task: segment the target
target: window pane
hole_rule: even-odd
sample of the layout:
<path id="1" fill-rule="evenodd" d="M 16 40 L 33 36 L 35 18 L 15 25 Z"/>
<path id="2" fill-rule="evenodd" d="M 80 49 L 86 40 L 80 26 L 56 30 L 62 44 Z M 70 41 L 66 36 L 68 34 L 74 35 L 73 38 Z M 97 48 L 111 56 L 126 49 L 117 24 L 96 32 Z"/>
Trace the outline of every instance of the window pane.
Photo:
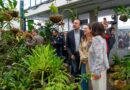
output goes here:
<path id="1" fill-rule="evenodd" d="M 40 1 L 42 0 L 36 0 L 36 5 L 40 4 Z"/>
<path id="2" fill-rule="evenodd" d="M 31 0 L 31 6 L 35 6 L 35 0 Z"/>
<path id="3" fill-rule="evenodd" d="M 42 2 L 45 2 L 49 0 L 47 0 L 42 0 Z"/>
<path id="4" fill-rule="evenodd" d="M 26 1 L 24 0 L 24 8 L 26 9 L 30 7 L 30 0 Z"/>

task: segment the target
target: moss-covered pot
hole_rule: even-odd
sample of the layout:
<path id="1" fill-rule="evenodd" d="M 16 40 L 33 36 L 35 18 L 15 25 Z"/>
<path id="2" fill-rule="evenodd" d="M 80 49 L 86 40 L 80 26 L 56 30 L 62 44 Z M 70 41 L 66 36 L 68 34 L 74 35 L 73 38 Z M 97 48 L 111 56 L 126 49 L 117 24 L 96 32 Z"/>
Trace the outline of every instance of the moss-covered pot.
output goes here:
<path id="1" fill-rule="evenodd" d="M 119 20 L 124 21 L 122 22 L 127 22 L 128 18 L 128 16 L 126 15 L 120 15 Z"/>
<path id="2" fill-rule="evenodd" d="M 58 14 L 56 15 L 52 15 L 48 18 L 54 23 L 59 23 L 62 19 L 63 21 L 63 16 Z"/>

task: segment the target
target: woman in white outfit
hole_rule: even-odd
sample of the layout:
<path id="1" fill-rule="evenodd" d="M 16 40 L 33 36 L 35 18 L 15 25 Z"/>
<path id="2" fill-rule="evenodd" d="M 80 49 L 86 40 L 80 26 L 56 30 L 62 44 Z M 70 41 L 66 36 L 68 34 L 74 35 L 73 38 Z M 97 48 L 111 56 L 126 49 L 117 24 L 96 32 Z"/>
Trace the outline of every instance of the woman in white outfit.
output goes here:
<path id="1" fill-rule="evenodd" d="M 90 71 L 92 74 L 91 80 L 92 82 L 92 86 L 93 90 L 106 90 L 107 88 L 107 82 L 106 84 L 107 78 L 107 70 L 109 67 L 109 65 L 107 55 L 107 46 L 106 48 L 107 44 L 106 46 L 105 33 L 104 33 L 105 31 L 104 26 L 100 23 L 93 23 L 92 26 L 92 32 L 93 34 L 92 43 L 89 49 L 89 56 L 88 60 L 90 69 Z"/>

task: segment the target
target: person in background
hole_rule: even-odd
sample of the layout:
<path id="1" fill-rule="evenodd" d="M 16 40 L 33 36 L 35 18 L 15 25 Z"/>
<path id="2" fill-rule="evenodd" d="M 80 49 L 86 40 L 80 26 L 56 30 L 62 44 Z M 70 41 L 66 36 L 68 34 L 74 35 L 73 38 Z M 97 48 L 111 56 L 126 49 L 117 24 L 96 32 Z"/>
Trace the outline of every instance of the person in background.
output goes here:
<path id="1" fill-rule="evenodd" d="M 125 48 L 128 48 L 129 46 L 129 35 L 126 33 L 124 37 L 124 40 Z"/>
<path id="2" fill-rule="evenodd" d="M 58 56 L 62 57 L 63 55 L 63 38 L 59 33 L 58 31 L 54 29 L 52 32 L 51 44 L 56 50 L 57 56 Z"/>
<path id="3" fill-rule="evenodd" d="M 123 32 L 121 32 L 118 37 L 118 41 L 119 39 L 118 43 L 118 47 L 121 49 L 125 48 L 124 47 L 124 43 L 123 40 L 124 42 L 123 37 Z"/>
<path id="4" fill-rule="evenodd" d="M 67 36 L 67 32 L 64 32 L 64 44 L 65 42 L 64 46 L 65 44 L 64 48 L 66 51 L 66 46 Z"/>
<path id="5" fill-rule="evenodd" d="M 102 24 L 103 24 L 105 31 L 105 37 L 106 41 L 107 45 L 106 43 L 107 49 L 107 54 L 109 57 L 109 50 L 110 52 L 109 47 L 109 45 L 108 44 L 110 36 L 110 32 L 108 28 L 108 22 L 106 18 L 103 18 Z"/>
<path id="6" fill-rule="evenodd" d="M 108 28 L 108 24 L 107 17 L 106 19 L 104 16 L 103 21 L 102 23 L 106 31 Z"/>
<path id="7" fill-rule="evenodd" d="M 64 32 L 60 32 L 60 36 L 64 37 Z"/>
<path id="8" fill-rule="evenodd" d="M 35 46 L 35 42 L 33 38 L 32 34 L 28 33 L 26 36 L 25 41 L 25 43 L 28 49 L 34 48 Z"/>
<path id="9" fill-rule="evenodd" d="M 115 28 L 116 27 L 112 26 L 109 28 L 110 34 L 110 36 L 108 42 L 109 51 L 108 52 L 108 58 L 110 53 L 110 52 L 114 45 L 116 40 L 115 39 Z"/>
<path id="10" fill-rule="evenodd" d="M 2 40 L 2 30 L 0 30 L 0 40 Z"/>
<path id="11" fill-rule="evenodd" d="M 38 31 L 34 29 L 33 30 L 31 35 L 31 33 L 27 33 L 26 36 L 26 45 L 28 48 L 32 48 L 36 46 L 37 45 L 43 45 L 44 44 L 44 40 L 42 36 L 38 35 Z"/>
<path id="12" fill-rule="evenodd" d="M 105 30 L 104 27 L 102 23 L 100 23 L 96 22 L 98 23 L 93 23 L 92 26 L 92 35 L 93 33 L 92 43 L 89 49 L 89 54 L 88 59 L 90 71 L 92 75 L 91 77 L 92 85 L 93 90 L 107 90 L 107 75 L 106 77 L 107 73 L 107 69 L 109 69 L 109 66 L 107 54 L 106 42 L 105 37 L 105 32 L 104 34 Z"/>
<path id="13" fill-rule="evenodd" d="M 109 24 L 106 18 L 103 18 L 103 22 L 102 23 L 105 29 L 105 37 L 107 45 L 107 52 L 108 58 L 109 60 L 109 56 L 111 49 L 112 49 L 115 42 L 115 29 L 113 25 L 110 27 L 108 27 L 108 23 Z"/>
<path id="14" fill-rule="evenodd" d="M 35 42 L 35 45 L 43 45 L 44 44 L 44 40 L 43 37 L 38 34 L 38 30 L 35 30 L 35 28 L 32 32 L 33 38 Z"/>
<path id="15" fill-rule="evenodd" d="M 83 76 L 88 74 L 86 73 L 89 73 L 88 58 L 88 51 L 90 46 L 91 46 L 92 39 L 92 35 L 91 31 L 92 33 L 91 26 L 89 25 L 85 25 L 83 26 L 84 34 L 84 35 L 81 40 L 79 52 L 80 52 L 80 61 L 81 71 L 81 75 L 83 75 Z M 88 86 L 89 83 L 87 78 L 82 77 L 81 84 L 82 90 L 89 90 L 89 84 Z"/>
<path id="16" fill-rule="evenodd" d="M 66 46 L 67 33 L 68 32 L 64 32 L 63 35 L 64 44 L 63 47 L 63 56 L 65 57 L 65 61 L 64 62 L 68 64 L 69 64 L 68 59 L 68 54 Z"/>
<path id="17" fill-rule="evenodd" d="M 68 53 L 71 61 L 70 60 L 71 64 L 71 74 L 76 77 L 77 76 L 81 74 L 81 72 L 79 68 L 80 61 L 79 50 L 81 38 L 84 34 L 84 33 L 80 28 L 80 20 L 79 19 L 75 19 L 73 22 L 73 30 L 71 30 L 71 31 L 67 33 L 67 43 L 66 41 L 67 49 Z M 78 80 L 75 81 L 78 82 Z"/>

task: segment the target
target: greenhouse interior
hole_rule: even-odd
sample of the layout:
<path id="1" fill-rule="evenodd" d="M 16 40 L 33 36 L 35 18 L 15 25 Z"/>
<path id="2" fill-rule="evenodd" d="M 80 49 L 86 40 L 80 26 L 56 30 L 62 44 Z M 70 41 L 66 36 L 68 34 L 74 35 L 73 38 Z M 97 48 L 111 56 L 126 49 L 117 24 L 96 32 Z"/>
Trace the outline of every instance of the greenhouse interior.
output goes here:
<path id="1" fill-rule="evenodd" d="M 0 90 L 130 90 L 130 0 L 0 0 Z"/>

